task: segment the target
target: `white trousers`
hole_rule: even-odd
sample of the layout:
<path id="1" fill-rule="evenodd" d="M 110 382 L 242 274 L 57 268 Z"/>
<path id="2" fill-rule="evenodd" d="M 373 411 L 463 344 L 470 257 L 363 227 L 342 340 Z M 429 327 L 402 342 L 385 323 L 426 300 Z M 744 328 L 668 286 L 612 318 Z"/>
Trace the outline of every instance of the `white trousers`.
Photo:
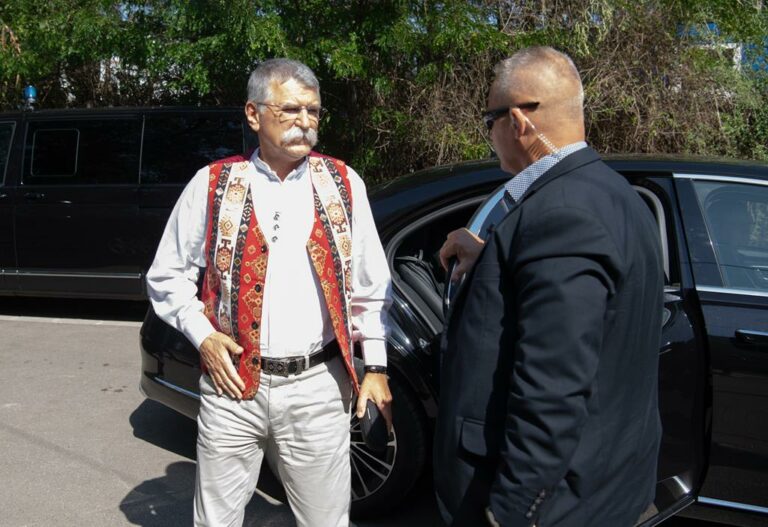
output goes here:
<path id="1" fill-rule="evenodd" d="M 237 401 L 225 395 L 217 396 L 211 379 L 203 374 L 200 381 L 201 404 L 198 420 L 196 491 L 194 501 L 194 525 L 200 527 L 241 527 L 244 519 L 244 510 L 256 487 L 264 454 L 268 448 L 275 451 L 278 474 L 285 488 L 288 500 L 299 527 L 348 527 L 351 495 L 349 447 L 350 402 L 353 388 L 341 358 L 335 358 L 296 376 L 284 377 L 262 374 L 258 392 L 253 400 Z"/>

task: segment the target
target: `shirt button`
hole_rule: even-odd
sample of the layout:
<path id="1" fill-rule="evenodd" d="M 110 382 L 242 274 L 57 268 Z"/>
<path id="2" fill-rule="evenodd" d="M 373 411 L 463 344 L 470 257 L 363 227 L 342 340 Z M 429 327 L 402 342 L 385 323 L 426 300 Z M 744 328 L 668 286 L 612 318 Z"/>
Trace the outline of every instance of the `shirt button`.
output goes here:
<path id="1" fill-rule="evenodd" d="M 525 515 L 525 517 L 529 519 L 532 518 L 533 514 L 532 512 L 527 512 Z"/>
<path id="2" fill-rule="evenodd" d="M 274 216 L 274 221 L 278 221 L 280 216 L 280 213 L 278 212 L 276 212 Z"/>
<path id="3" fill-rule="evenodd" d="M 275 224 L 273 228 L 275 231 L 279 230 L 280 226 L 277 224 Z"/>
<path id="4" fill-rule="evenodd" d="M 258 329 L 259 327 L 259 326 L 258 322 L 253 322 L 251 325 L 252 329 Z"/>
<path id="5" fill-rule="evenodd" d="M 256 365 L 259 364 L 259 358 L 254 357 L 253 359 L 252 357 L 252 364 Z"/>
<path id="6" fill-rule="evenodd" d="M 276 242 L 278 241 L 278 237 L 277 236 L 273 236 L 271 239 L 272 242 Z"/>
<path id="7" fill-rule="evenodd" d="M 257 284 L 254 288 L 257 293 L 262 291 L 262 288 L 261 284 Z"/>
<path id="8" fill-rule="evenodd" d="M 262 254 L 263 253 L 267 252 L 267 245 L 262 245 L 261 250 Z"/>
<path id="9" fill-rule="evenodd" d="M 546 492 L 545 490 L 541 490 L 539 493 L 539 497 L 542 498 L 544 498 L 546 496 Z"/>

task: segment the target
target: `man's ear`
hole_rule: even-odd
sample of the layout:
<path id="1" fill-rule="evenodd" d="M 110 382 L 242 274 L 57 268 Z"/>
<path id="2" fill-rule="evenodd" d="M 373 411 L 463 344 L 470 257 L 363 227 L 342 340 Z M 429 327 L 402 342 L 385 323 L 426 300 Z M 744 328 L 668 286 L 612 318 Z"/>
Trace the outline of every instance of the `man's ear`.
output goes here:
<path id="1" fill-rule="evenodd" d="M 516 140 L 520 138 L 525 134 L 530 123 L 522 112 L 519 108 L 510 108 L 510 119 L 511 125 L 514 130 Z"/>
<path id="2" fill-rule="evenodd" d="M 258 133 L 260 126 L 260 113 L 257 107 L 253 102 L 250 101 L 246 103 L 244 110 L 249 127 L 255 132 Z"/>

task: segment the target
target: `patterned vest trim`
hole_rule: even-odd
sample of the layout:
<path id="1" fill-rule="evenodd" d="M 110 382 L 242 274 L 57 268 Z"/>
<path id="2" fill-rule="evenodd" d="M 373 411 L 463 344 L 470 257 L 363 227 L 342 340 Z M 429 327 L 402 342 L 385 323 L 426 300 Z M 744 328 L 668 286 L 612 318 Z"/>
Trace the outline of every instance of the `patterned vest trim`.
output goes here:
<path id="1" fill-rule="evenodd" d="M 206 269 L 202 289 L 202 298 L 205 314 L 217 330 L 229 335 L 244 348 L 237 371 L 245 384 L 244 399 L 252 399 L 258 391 L 260 377 L 260 327 L 269 248 L 254 211 L 251 189 L 246 176 L 250 164 L 247 157 L 238 156 L 209 164 L 208 211 L 206 233 Z M 319 280 L 334 332 L 355 390 L 360 390 L 353 363 L 351 314 L 352 210 L 351 189 L 344 162 L 312 152 L 308 160 L 314 200 L 314 220 L 307 247 L 313 268 Z"/>

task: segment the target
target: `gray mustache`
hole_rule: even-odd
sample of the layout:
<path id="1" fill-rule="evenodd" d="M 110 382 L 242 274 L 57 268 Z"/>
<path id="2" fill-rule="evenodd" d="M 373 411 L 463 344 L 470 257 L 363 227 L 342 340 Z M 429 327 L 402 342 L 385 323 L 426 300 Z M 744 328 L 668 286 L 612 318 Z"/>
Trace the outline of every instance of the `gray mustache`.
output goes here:
<path id="1" fill-rule="evenodd" d="M 282 141 L 287 144 L 303 139 L 304 139 L 309 143 L 311 147 L 315 146 L 318 140 L 318 135 L 316 130 L 311 128 L 305 131 L 297 126 L 294 126 L 285 132 L 282 137 Z"/>

